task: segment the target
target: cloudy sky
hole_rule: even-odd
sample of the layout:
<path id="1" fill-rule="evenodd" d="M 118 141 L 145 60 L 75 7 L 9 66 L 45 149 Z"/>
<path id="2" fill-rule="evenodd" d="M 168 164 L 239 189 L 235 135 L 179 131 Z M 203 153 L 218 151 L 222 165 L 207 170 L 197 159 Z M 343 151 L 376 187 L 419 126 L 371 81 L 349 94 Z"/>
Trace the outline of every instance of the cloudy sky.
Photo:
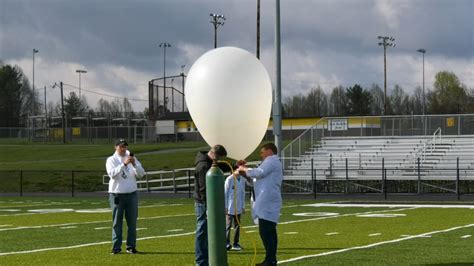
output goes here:
<path id="1" fill-rule="evenodd" d="M 179 74 L 183 64 L 186 72 L 198 57 L 213 47 L 213 29 L 209 21 L 209 13 L 223 13 L 228 20 L 218 33 L 218 46 L 236 46 L 255 53 L 256 33 L 256 0 L 157 0 L 153 1 L 131 0 L 60 0 L 0 0 L 0 61 L 21 66 L 27 78 L 32 79 L 32 48 L 38 49 L 35 60 L 35 84 L 38 89 L 58 81 L 78 86 L 77 68 L 87 70 L 82 79 L 82 87 L 96 92 L 142 100 L 131 102 L 136 111 L 141 111 L 147 105 L 149 80 L 163 75 L 163 49 L 157 46 L 162 42 L 168 42 L 173 46 L 167 49 L 167 74 Z M 387 50 L 388 88 L 399 83 L 407 92 L 422 84 L 422 66 L 421 55 L 415 51 L 421 47 L 427 50 L 425 63 L 426 87 L 431 88 L 437 71 L 446 70 L 454 72 L 467 87 L 474 88 L 474 0 L 281 0 L 282 93 L 284 97 L 305 92 L 318 85 L 328 92 L 337 85 L 349 86 L 357 83 L 367 87 L 374 83 L 383 84 L 383 49 L 378 46 L 377 35 L 387 35 L 395 38 L 396 47 Z M 262 0 L 261 13 L 261 60 L 274 79 L 274 0 Z M 83 91 L 90 105 L 94 107 L 100 96 Z M 47 88 L 48 99 L 56 102 L 59 98 L 57 89 Z"/>

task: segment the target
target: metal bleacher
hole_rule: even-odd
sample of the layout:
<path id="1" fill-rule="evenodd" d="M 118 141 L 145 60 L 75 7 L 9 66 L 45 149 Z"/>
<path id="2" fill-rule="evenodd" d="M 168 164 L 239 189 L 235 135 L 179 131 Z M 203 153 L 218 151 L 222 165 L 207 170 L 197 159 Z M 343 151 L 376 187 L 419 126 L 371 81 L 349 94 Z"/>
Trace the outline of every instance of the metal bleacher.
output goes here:
<path id="1" fill-rule="evenodd" d="M 474 135 L 453 135 L 441 136 L 441 129 L 431 136 L 394 136 L 372 137 L 323 137 L 319 143 L 315 144 L 285 169 L 285 180 L 306 180 L 313 178 L 320 180 L 341 180 L 345 179 L 358 180 L 381 180 L 383 167 L 387 179 L 396 180 L 414 180 L 420 178 L 427 180 L 455 180 L 458 175 L 464 180 L 474 180 Z M 311 177 L 311 168 L 316 176 Z"/>

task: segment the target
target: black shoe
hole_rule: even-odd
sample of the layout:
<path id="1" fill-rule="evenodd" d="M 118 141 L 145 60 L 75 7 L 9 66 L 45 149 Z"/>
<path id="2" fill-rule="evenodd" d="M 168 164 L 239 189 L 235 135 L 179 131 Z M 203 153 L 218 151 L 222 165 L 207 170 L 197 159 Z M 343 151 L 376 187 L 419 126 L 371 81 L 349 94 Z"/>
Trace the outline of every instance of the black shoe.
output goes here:
<path id="1" fill-rule="evenodd" d="M 232 246 L 232 250 L 239 251 L 241 251 L 243 248 L 237 243 Z"/>
<path id="2" fill-rule="evenodd" d="M 139 252 L 134 248 L 127 248 L 126 251 L 126 253 L 131 254 L 136 254 Z"/>
<path id="3" fill-rule="evenodd" d="M 229 243 L 226 244 L 226 249 L 229 250 L 233 249 L 232 248 L 232 245 Z"/>
<path id="4" fill-rule="evenodd" d="M 262 262 L 255 265 L 257 266 L 268 266 L 277 265 L 277 262 L 272 263 L 264 261 L 265 262 Z"/>
<path id="5" fill-rule="evenodd" d="M 120 254 L 121 252 L 121 250 L 119 249 L 112 249 L 111 252 L 112 255 Z"/>

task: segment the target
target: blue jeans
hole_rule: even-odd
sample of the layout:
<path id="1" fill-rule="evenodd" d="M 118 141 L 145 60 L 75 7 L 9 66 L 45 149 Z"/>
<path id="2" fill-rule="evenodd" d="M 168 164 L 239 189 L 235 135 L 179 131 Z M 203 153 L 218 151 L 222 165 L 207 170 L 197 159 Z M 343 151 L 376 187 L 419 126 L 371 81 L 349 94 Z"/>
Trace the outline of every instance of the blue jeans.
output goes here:
<path id="1" fill-rule="evenodd" d="M 205 266 L 209 265 L 208 258 L 208 244 L 207 221 L 207 215 L 206 211 L 207 209 L 205 204 L 195 202 L 196 224 L 195 248 L 195 255 L 196 265 Z"/>
<path id="2" fill-rule="evenodd" d="M 138 214 L 138 200 L 137 191 L 131 193 L 117 194 L 109 193 L 109 201 L 112 212 L 113 225 L 112 232 L 112 242 L 114 250 L 120 250 L 122 243 L 122 237 L 123 217 L 125 217 L 127 224 L 127 235 L 126 248 L 136 248 L 136 229 Z"/>

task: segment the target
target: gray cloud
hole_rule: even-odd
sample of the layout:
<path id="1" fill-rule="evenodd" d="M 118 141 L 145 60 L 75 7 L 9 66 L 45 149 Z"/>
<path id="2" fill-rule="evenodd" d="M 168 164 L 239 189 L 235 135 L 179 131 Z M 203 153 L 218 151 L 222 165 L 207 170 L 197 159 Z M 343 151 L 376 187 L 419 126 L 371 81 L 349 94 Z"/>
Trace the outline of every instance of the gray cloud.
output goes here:
<path id="1" fill-rule="evenodd" d="M 77 84 L 74 67 L 83 67 L 91 71 L 85 77 L 84 86 L 100 88 L 104 91 L 130 97 L 135 96 L 147 100 L 146 85 L 148 80 L 160 76 L 162 72 L 162 51 L 157 44 L 164 41 L 171 43 L 173 47 L 167 50 L 167 73 L 179 73 L 181 65 L 186 64 L 188 69 L 201 54 L 213 47 L 213 30 L 209 20 L 209 13 L 214 12 L 226 14 L 226 23 L 218 32 L 219 45 L 237 46 L 255 52 L 255 33 L 256 1 L 245 0 L 221 1 L 194 1 L 190 0 L 140 1 L 123 0 L 113 1 L 0 0 L 0 60 L 7 62 L 17 62 L 30 76 L 32 48 L 39 48 L 37 82 L 47 84 L 62 79 Z M 400 0 L 396 1 L 380 0 L 353 1 L 347 0 L 282 0 L 281 5 L 283 94 L 287 96 L 306 90 L 310 87 L 320 85 L 327 91 L 339 84 L 347 86 L 358 82 L 365 86 L 383 82 L 382 48 L 377 45 L 376 35 L 389 35 L 396 38 L 397 47 L 388 50 L 389 86 L 398 83 L 409 91 L 420 83 L 420 58 L 415 49 L 422 48 L 427 49 L 427 84 L 432 84 L 434 74 L 441 70 L 454 71 L 467 86 L 474 87 L 474 8 L 472 0 Z M 262 0 L 262 61 L 273 76 L 274 1 Z M 145 103 L 137 103 L 137 109 L 142 109 Z"/>

